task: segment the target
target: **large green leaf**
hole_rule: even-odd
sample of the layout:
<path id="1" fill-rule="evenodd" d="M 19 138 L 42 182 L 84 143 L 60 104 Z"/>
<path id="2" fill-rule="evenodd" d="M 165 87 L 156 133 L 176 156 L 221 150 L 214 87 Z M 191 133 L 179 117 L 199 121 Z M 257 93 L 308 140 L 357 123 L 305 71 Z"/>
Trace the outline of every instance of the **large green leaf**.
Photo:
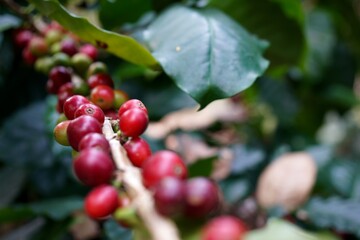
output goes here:
<path id="1" fill-rule="evenodd" d="M 329 232 L 312 233 L 305 231 L 294 225 L 286 221 L 278 219 L 270 219 L 266 227 L 262 229 L 256 230 L 250 232 L 246 235 L 245 240 L 291 240 L 337 240 L 340 239 L 333 234 Z"/>
<path id="2" fill-rule="evenodd" d="M 224 98 L 232 96 L 250 87 L 257 77 L 262 74 L 268 65 L 268 61 L 261 56 L 268 43 L 258 39 L 250 34 L 235 22 L 219 11 L 214 9 L 207 9 L 195 10 L 179 5 L 175 5 L 161 14 L 143 33 L 143 38 L 153 52 L 154 57 L 160 62 L 165 72 L 174 79 L 177 85 L 200 103 L 202 107 L 216 99 Z"/>
<path id="3" fill-rule="evenodd" d="M 100 47 L 106 48 L 106 50 L 130 62 L 154 68 L 158 68 L 158 65 L 156 61 L 148 50 L 131 37 L 104 30 L 92 24 L 86 19 L 75 15 L 67 11 L 58 1 L 52 0 L 30 0 L 40 12 L 57 21 L 63 26 L 77 35 L 82 39 Z"/>
<path id="4" fill-rule="evenodd" d="M 306 45 L 305 35 L 303 30 L 304 20 L 304 16 L 301 4 L 301 1 L 295 0 L 210 0 L 210 1 L 209 5 L 219 8 L 228 14 L 236 20 L 249 31 L 270 42 L 270 47 L 267 53 L 267 56 L 270 60 L 272 65 L 294 64 L 298 64 L 302 58 Z"/>

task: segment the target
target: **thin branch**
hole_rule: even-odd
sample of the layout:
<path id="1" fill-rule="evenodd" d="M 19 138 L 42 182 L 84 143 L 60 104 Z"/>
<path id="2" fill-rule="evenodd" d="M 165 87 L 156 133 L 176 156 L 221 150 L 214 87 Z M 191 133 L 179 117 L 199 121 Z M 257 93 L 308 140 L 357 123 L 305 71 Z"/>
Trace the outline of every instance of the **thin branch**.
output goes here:
<path id="1" fill-rule="evenodd" d="M 103 133 L 107 139 L 109 141 L 113 158 L 117 168 L 120 172 L 117 177 L 121 181 L 138 213 L 139 216 L 152 237 L 152 240 L 180 240 L 179 234 L 175 224 L 171 220 L 164 217 L 159 214 L 154 207 L 154 201 L 150 192 L 142 185 L 142 178 L 140 170 L 132 165 L 128 158 L 124 149 L 116 138 L 116 135 L 113 131 L 111 125 L 110 120 L 106 119 L 103 126 Z"/>

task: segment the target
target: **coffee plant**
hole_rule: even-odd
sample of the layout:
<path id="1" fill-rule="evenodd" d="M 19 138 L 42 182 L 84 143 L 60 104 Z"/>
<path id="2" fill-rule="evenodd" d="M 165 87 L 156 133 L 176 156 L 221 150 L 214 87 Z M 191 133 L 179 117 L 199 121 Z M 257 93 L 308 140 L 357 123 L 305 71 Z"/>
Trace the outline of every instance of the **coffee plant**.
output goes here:
<path id="1" fill-rule="evenodd" d="M 187 0 L 99 1 L 85 0 L 73 1 L 39 0 L 19 1 L 5 0 L 0 3 L 0 84 L 2 111 L 0 122 L 0 236 L 4 239 L 40 239 L 233 240 L 302 240 L 306 239 L 323 240 L 360 239 L 360 165 L 359 158 L 360 120 L 359 116 L 360 2 L 355 0 L 286 0 Z"/>

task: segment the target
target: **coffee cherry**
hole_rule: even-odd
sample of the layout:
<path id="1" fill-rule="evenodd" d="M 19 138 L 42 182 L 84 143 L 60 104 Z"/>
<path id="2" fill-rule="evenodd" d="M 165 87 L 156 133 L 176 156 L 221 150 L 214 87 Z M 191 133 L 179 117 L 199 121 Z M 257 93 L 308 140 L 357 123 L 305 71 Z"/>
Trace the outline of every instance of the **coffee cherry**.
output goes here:
<path id="1" fill-rule="evenodd" d="M 213 219 L 206 224 L 202 230 L 201 239 L 202 240 L 243 240 L 248 229 L 244 222 L 237 218 L 232 216 L 224 215 L 225 216 L 220 216 Z"/>
<path id="2" fill-rule="evenodd" d="M 89 67 L 87 75 L 90 76 L 97 74 L 102 74 L 100 73 L 104 74 L 108 72 L 107 67 L 103 62 L 93 62 Z M 104 85 L 106 85 L 105 83 Z"/>
<path id="3" fill-rule="evenodd" d="M 92 60 L 90 57 L 83 53 L 77 53 L 71 57 L 71 63 L 73 67 L 76 71 L 78 73 L 82 75 L 83 75 L 88 68 L 92 62 Z"/>
<path id="4" fill-rule="evenodd" d="M 32 53 L 28 47 L 25 47 L 22 52 L 22 57 L 24 61 L 27 65 L 33 65 L 35 62 L 37 58 L 33 53 L 32 55 Z"/>
<path id="5" fill-rule="evenodd" d="M 121 90 L 114 90 L 114 97 L 115 95 L 114 103 L 114 107 L 115 109 L 119 109 L 123 103 L 129 100 L 129 97 L 126 92 L 125 92 Z"/>
<path id="6" fill-rule="evenodd" d="M 63 121 L 57 124 L 53 132 L 55 140 L 60 144 L 65 146 L 69 146 L 69 142 L 67 136 L 67 128 L 70 122 L 69 120 L 65 120 L 67 121 Z"/>
<path id="7" fill-rule="evenodd" d="M 105 152 L 110 152 L 110 147 L 109 143 L 106 139 L 104 135 L 99 133 L 89 133 L 82 138 L 79 144 L 79 150 L 81 151 L 85 149 L 92 148 L 97 148 L 104 151 Z"/>
<path id="8" fill-rule="evenodd" d="M 90 88 L 92 89 L 96 87 L 97 86 L 102 85 L 106 85 L 110 87 L 111 88 L 115 87 L 114 86 L 112 79 L 108 74 L 103 73 L 99 73 L 99 74 L 92 75 L 88 78 L 87 82 L 88 82 Z"/>
<path id="9" fill-rule="evenodd" d="M 116 111 L 112 109 L 108 110 L 105 110 L 104 112 L 105 116 L 111 118 L 111 120 L 118 120 L 118 115 L 117 111 Z"/>
<path id="10" fill-rule="evenodd" d="M 74 95 L 73 90 L 73 84 L 70 82 L 68 82 L 60 87 L 57 94 L 58 98 L 58 105 L 57 109 L 61 114 L 63 111 L 63 106 L 65 101 L 69 98 Z"/>
<path id="11" fill-rule="evenodd" d="M 70 56 L 71 56 L 75 55 L 78 51 L 77 46 L 74 40 L 70 38 L 67 38 L 63 40 L 62 41 L 60 44 L 60 48 L 61 52 L 62 52 Z"/>
<path id="12" fill-rule="evenodd" d="M 151 150 L 149 144 L 143 139 L 139 137 L 135 137 L 130 140 L 123 145 L 123 146 L 127 153 L 128 158 L 129 158 L 133 165 L 137 167 L 141 167 L 143 163 L 147 158 L 151 156 Z"/>
<path id="13" fill-rule="evenodd" d="M 73 91 L 76 95 L 80 95 L 85 96 L 89 95 L 90 91 L 90 89 L 87 83 L 81 79 L 77 79 L 73 81 L 72 80 L 73 86 Z"/>
<path id="14" fill-rule="evenodd" d="M 102 133 L 102 131 L 100 123 L 94 118 L 90 116 L 85 115 L 77 118 L 71 121 L 69 125 L 68 124 L 67 133 L 69 142 L 73 149 L 77 150 L 78 152 L 79 143 L 82 138 L 89 133 Z"/>
<path id="15" fill-rule="evenodd" d="M 72 72 L 67 68 L 63 66 L 57 66 L 53 68 L 52 68 L 49 74 L 49 77 L 53 82 L 55 86 L 55 87 L 59 88 L 64 84 L 70 82 L 71 82 L 72 76 Z"/>
<path id="16" fill-rule="evenodd" d="M 123 114 L 121 115 L 120 120 L 120 124 L 119 126 L 122 133 L 124 135 L 128 137 L 135 137 L 139 136 L 143 133 L 144 133 L 148 125 L 149 120 L 147 115 L 144 111 L 137 108 L 135 108 L 127 111 Z"/>
<path id="17" fill-rule="evenodd" d="M 95 186 L 107 183 L 111 180 L 115 167 L 111 158 L 109 154 L 97 148 L 89 148 L 81 151 L 78 156 L 74 159 L 73 164 L 73 168 L 75 175 L 79 181 L 85 185 L 90 186 Z"/>
<path id="18" fill-rule="evenodd" d="M 135 108 L 139 109 L 143 111 L 147 114 L 148 114 L 148 112 L 145 106 L 140 100 L 136 99 L 131 99 L 122 104 L 118 112 L 119 118 L 121 118 L 121 117 L 127 110 Z"/>
<path id="19" fill-rule="evenodd" d="M 75 118 L 80 117 L 78 116 L 86 115 L 91 116 L 98 120 L 101 124 L 104 122 L 105 118 L 104 111 L 103 113 L 102 109 L 95 105 L 90 103 L 86 103 L 88 104 L 83 104 L 78 107 L 74 114 Z"/>
<path id="20" fill-rule="evenodd" d="M 154 196 L 155 206 L 158 212 L 163 215 L 167 217 L 176 217 L 181 215 L 183 211 L 185 204 L 185 185 L 183 180 L 173 177 L 166 177 L 160 181 L 158 185 L 156 185 L 155 190 Z"/>
<path id="21" fill-rule="evenodd" d="M 38 56 L 42 56 L 46 54 L 47 54 L 48 50 L 48 46 L 45 41 L 44 38 L 38 36 L 34 36 L 30 41 L 28 46 L 29 48 L 29 49 L 33 55 Z"/>
<path id="22" fill-rule="evenodd" d="M 117 209 L 118 205 L 118 194 L 116 188 L 110 185 L 102 185 L 95 188 L 86 196 L 85 201 L 85 206 L 84 206 L 86 214 L 90 217 L 97 220 L 105 218 L 109 216 Z"/>
<path id="23" fill-rule="evenodd" d="M 199 177 L 188 180 L 186 183 L 186 203 L 185 212 L 186 216 L 194 218 L 199 218 L 204 217 L 215 210 L 217 210 L 219 206 L 219 194 L 218 189 L 214 182 L 209 179 L 202 177 Z"/>
<path id="24" fill-rule="evenodd" d="M 54 62 L 52 58 L 50 57 L 44 56 L 46 57 L 42 57 L 36 60 L 35 65 L 35 70 L 44 74 L 47 75 L 53 67 L 54 66 Z"/>
<path id="25" fill-rule="evenodd" d="M 91 90 L 90 97 L 91 101 L 102 109 L 105 110 L 111 109 L 113 105 L 114 99 L 114 93 L 112 88 L 106 85 L 99 85 L 97 86 Z"/>
<path id="26" fill-rule="evenodd" d="M 55 43 L 60 41 L 63 37 L 63 33 L 60 31 L 56 29 L 50 29 L 46 32 L 45 36 L 45 40 L 48 45 L 51 45 Z"/>
<path id="27" fill-rule="evenodd" d="M 75 112 L 81 105 L 86 104 L 91 102 L 86 98 L 80 95 L 74 95 L 66 100 L 64 103 L 63 108 L 65 115 L 69 120 L 71 120 L 75 118 Z"/>
<path id="28" fill-rule="evenodd" d="M 89 57 L 94 61 L 97 59 L 98 55 L 98 51 L 96 47 L 90 44 L 84 44 L 81 48 L 80 46 L 79 52 L 85 54 Z"/>
<path id="29" fill-rule="evenodd" d="M 157 185 L 163 178 L 168 177 L 175 177 L 181 179 L 185 179 L 187 176 L 187 170 L 185 165 L 183 161 L 179 155 L 174 152 L 167 150 L 162 150 L 155 153 L 144 162 L 142 168 L 142 173 L 144 184 L 147 188 L 151 188 Z"/>
<path id="30" fill-rule="evenodd" d="M 33 38 L 33 34 L 30 30 L 24 29 L 20 29 L 16 31 L 15 32 L 14 37 L 14 41 L 17 47 L 22 48 L 28 47 L 27 46 L 32 38 Z"/>
<path id="31" fill-rule="evenodd" d="M 71 61 L 69 56 L 66 54 L 62 52 L 58 52 L 56 53 L 52 56 L 54 63 L 55 66 L 70 66 Z"/>
<path id="32" fill-rule="evenodd" d="M 60 53 L 64 54 L 69 57 L 69 55 L 63 52 L 61 52 L 61 42 L 57 42 L 55 43 L 50 46 L 50 50 L 49 50 L 51 54 L 55 54 Z"/>

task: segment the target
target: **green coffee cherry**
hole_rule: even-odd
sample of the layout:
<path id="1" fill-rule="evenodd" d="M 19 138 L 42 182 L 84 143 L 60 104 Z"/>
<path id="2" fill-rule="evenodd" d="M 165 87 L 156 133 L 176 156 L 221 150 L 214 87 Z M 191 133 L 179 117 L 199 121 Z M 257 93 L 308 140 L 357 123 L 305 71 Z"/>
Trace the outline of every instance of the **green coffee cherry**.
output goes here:
<path id="1" fill-rule="evenodd" d="M 90 88 L 88 84 L 84 81 L 79 79 L 80 80 L 73 81 L 73 90 L 74 94 L 85 96 L 89 95 L 90 93 Z"/>
<path id="2" fill-rule="evenodd" d="M 101 73 L 107 73 L 108 71 L 107 66 L 102 62 L 95 62 L 93 63 L 89 66 L 87 75 L 89 76 Z"/>
<path id="3" fill-rule="evenodd" d="M 92 62 L 92 59 L 85 54 L 81 53 L 76 53 L 71 59 L 71 63 L 73 67 L 76 71 L 78 73 L 81 75 L 83 75 L 89 67 Z"/>
<path id="4" fill-rule="evenodd" d="M 57 52 L 59 53 L 54 54 L 52 58 L 54 62 L 55 65 L 58 66 L 70 66 L 71 62 L 70 57 L 66 54 L 61 52 Z"/>
<path id="5" fill-rule="evenodd" d="M 60 42 L 57 42 L 53 44 L 50 46 L 50 53 L 53 54 L 61 52 L 61 46 Z"/>
<path id="6" fill-rule="evenodd" d="M 43 73 L 47 75 L 50 71 L 54 65 L 54 62 L 52 58 L 50 57 L 44 57 L 37 59 L 35 63 L 35 69 L 39 72 Z"/>
<path id="7" fill-rule="evenodd" d="M 46 34 L 45 39 L 45 40 L 48 45 L 51 45 L 57 42 L 60 42 L 62 40 L 63 36 L 63 35 L 60 30 L 54 29 L 49 30 Z"/>

